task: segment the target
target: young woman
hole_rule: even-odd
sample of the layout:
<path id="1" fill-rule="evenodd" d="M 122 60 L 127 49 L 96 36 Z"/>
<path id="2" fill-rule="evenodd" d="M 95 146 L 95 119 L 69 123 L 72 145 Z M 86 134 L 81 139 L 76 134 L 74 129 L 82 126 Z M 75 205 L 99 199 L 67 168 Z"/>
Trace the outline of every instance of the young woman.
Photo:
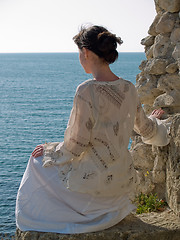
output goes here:
<path id="1" fill-rule="evenodd" d="M 144 142 L 150 144 L 161 146 L 168 144 L 169 140 L 166 126 L 158 119 L 163 114 L 163 110 L 155 110 L 152 114 L 150 118 L 147 118 L 139 102 L 136 90 L 132 83 L 117 76 L 110 69 L 109 64 L 113 63 L 118 57 L 117 45 L 122 43 L 121 39 L 116 36 L 103 27 L 97 26 L 93 26 L 89 28 L 84 28 L 73 38 L 79 49 L 79 54 L 80 62 L 86 73 L 91 73 L 94 78 L 84 82 L 78 86 L 75 96 L 73 106 L 65 134 L 64 138 L 64 142 L 50 143 L 37 146 L 33 152 L 30 158 L 19 189 L 17 197 L 16 210 L 16 217 L 17 227 L 24 231 L 31 230 L 38 231 L 64 233 L 71 234 L 97 231 L 108 228 L 116 224 L 128 215 L 136 207 L 131 203 L 129 196 L 133 191 L 136 180 L 135 172 L 130 154 L 128 150 L 129 139 L 133 129 L 141 135 Z"/>

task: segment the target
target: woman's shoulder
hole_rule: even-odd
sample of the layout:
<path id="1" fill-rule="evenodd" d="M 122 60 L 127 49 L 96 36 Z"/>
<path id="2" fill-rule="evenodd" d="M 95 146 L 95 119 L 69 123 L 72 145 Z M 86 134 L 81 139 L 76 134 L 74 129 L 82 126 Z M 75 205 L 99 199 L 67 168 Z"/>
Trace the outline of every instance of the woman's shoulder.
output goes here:
<path id="1" fill-rule="evenodd" d="M 87 94 L 87 92 L 92 90 L 93 92 L 93 86 L 100 85 L 111 86 L 109 85 L 118 86 L 122 86 L 124 88 L 125 92 L 129 90 L 137 92 L 136 91 L 136 89 L 134 84 L 128 80 L 121 78 L 119 78 L 119 79 L 115 81 L 107 82 L 96 81 L 92 79 L 89 79 L 85 81 L 78 85 L 77 89 L 76 90 L 77 93 L 80 94 L 84 92 L 86 92 Z"/>
<path id="2" fill-rule="evenodd" d="M 128 80 L 124 79 L 121 79 L 123 84 L 124 84 L 125 88 L 130 89 L 132 90 L 130 91 L 135 91 L 136 93 L 136 88 L 134 84 Z"/>
<path id="3" fill-rule="evenodd" d="M 86 80 L 78 85 L 79 86 L 77 87 L 86 86 L 93 83 L 95 81 L 93 79 L 89 79 L 87 80 Z"/>
<path id="4" fill-rule="evenodd" d="M 80 93 L 84 91 L 84 90 L 89 88 L 90 84 L 91 86 L 94 81 L 91 79 L 89 79 L 83 82 L 77 86 L 76 92 Z"/>
<path id="5" fill-rule="evenodd" d="M 133 83 L 130 81 L 123 78 L 120 78 L 120 79 L 124 84 L 128 84 L 130 86 L 135 87 Z"/>

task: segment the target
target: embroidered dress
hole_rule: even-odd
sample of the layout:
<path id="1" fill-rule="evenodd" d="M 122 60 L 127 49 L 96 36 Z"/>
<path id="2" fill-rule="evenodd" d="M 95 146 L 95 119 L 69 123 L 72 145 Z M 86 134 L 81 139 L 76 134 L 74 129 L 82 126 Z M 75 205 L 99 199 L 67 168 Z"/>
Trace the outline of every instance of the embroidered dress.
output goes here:
<path id="1" fill-rule="evenodd" d="M 168 130 L 166 125 L 160 120 L 153 118 L 151 119 L 146 116 L 138 100 L 136 89 L 133 84 L 121 78 L 111 82 L 100 82 L 93 80 L 89 80 L 78 86 L 75 96 L 73 106 L 64 138 L 64 142 L 48 143 L 44 146 L 44 156 L 37 158 L 30 157 L 28 165 L 23 177 L 18 193 L 16 207 L 16 221 L 19 228 L 24 231 L 29 230 L 64 233 L 73 233 L 92 232 L 108 228 L 116 224 L 131 212 L 135 207 L 129 199 L 133 191 L 136 181 L 136 177 L 131 156 L 128 150 L 129 139 L 133 129 L 141 135 L 144 143 L 162 146 L 169 144 Z"/>

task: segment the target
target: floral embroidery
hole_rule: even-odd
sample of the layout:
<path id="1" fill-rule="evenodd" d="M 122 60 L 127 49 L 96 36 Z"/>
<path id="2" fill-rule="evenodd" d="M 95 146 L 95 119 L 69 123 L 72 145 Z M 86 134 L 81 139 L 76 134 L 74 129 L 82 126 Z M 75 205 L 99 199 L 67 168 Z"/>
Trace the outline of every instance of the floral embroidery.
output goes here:
<path id="1" fill-rule="evenodd" d="M 96 138 L 93 139 L 98 140 L 96 141 L 100 142 L 107 148 L 109 152 L 109 156 L 108 157 L 110 156 L 110 159 L 113 161 L 115 161 L 115 156 L 112 154 L 109 144 L 105 141 L 101 139 L 96 137 Z"/>
<path id="2" fill-rule="evenodd" d="M 83 179 L 90 180 L 88 179 L 93 179 L 97 174 L 94 172 L 87 172 L 89 173 L 85 172 L 83 178 Z"/>
<path id="3" fill-rule="evenodd" d="M 119 123 L 118 122 L 114 125 L 113 126 L 114 133 L 117 137 L 118 134 L 119 128 Z"/>
<path id="4" fill-rule="evenodd" d="M 112 175 L 108 175 L 106 181 L 105 182 L 106 184 L 110 184 L 111 183 L 113 179 L 113 175 L 111 174 Z"/>
<path id="5" fill-rule="evenodd" d="M 65 143 L 65 147 L 70 153 L 76 157 L 79 157 L 86 147 L 88 147 L 89 143 L 90 142 L 86 143 L 88 144 L 82 143 L 84 139 L 84 143 L 85 142 L 88 142 L 85 139 L 81 138 L 79 136 L 77 137 L 81 139 L 81 142 L 73 138 L 70 138 L 68 142 Z"/>
<path id="6" fill-rule="evenodd" d="M 92 159 L 97 167 L 102 171 L 107 170 L 108 168 L 107 164 L 106 163 L 98 153 L 93 144 L 91 143 L 90 142 L 91 149 L 93 154 L 94 156 L 95 154 L 96 160 L 93 155 L 92 157 Z"/>
<path id="7" fill-rule="evenodd" d="M 64 142 L 60 146 L 56 148 L 58 143 L 54 145 L 48 144 L 44 152 L 44 160 L 46 165 L 43 166 L 59 165 L 59 174 L 60 178 L 69 189 L 94 195 L 109 196 L 119 195 L 127 191 L 136 180 L 137 182 L 135 171 L 130 156 L 124 150 L 126 139 L 125 134 L 129 137 L 130 131 L 133 126 L 134 112 L 137 108 L 135 123 L 135 127 L 143 136 L 150 137 L 155 133 L 156 124 L 145 116 L 141 104 L 136 105 L 136 98 L 133 98 L 136 94 L 132 88 L 132 95 L 127 93 L 131 88 L 131 83 L 128 84 L 128 81 L 121 81 L 121 85 L 109 84 L 106 83 L 100 84 L 93 81 L 91 88 L 88 89 L 88 84 L 77 92 L 71 117 L 69 121 L 68 129 L 65 135 Z M 122 104 L 126 105 L 131 104 L 131 108 L 127 112 L 129 119 L 125 122 L 120 120 L 121 114 L 124 114 L 124 110 L 120 109 Z M 113 182 L 113 187 L 110 186 Z M 64 153 L 63 157 L 60 156 Z M 126 96 L 126 101 L 124 101 Z"/>
<path id="8" fill-rule="evenodd" d="M 88 145 L 89 144 L 85 144 L 80 142 L 73 138 L 70 138 L 70 142 L 71 141 L 76 144 L 80 146 L 81 147 L 87 147 Z"/>
<path id="9" fill-rule="evenodd" d="M 86 126 L 89 131 L 93 128 L 93 123 L 91 119 L 89 118 L 87 122 L 86 121 Z"/>
<path id="10" fill-rule="evenodd" d="M 67 182 L 68 178 L 68 173 L 72 171 L 72 164 L 71 163 L 67 163 L 67 164 L 62 167 L 63 166 L 59 167 L 59 177 L 63 182 Z"/>
<path id="11" fill-rule="evenodd" d="M 69 150 L 70 153 L 76 157 L 80 157 L 80 154 L 78 154 L 74 152 L 71 150 Z"/>

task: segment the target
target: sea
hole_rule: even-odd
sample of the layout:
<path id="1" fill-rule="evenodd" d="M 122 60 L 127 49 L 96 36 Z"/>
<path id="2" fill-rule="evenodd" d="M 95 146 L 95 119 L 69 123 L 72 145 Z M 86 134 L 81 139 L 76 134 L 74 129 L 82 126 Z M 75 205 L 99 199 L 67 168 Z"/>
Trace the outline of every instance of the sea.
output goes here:
<path id="1" fill-rule="evenodd" d="M 93 77 L 85 73 L 79 62 L 78 53 L 11 53 L 5 54 L 1 53 L 0 56 L 0 238 L 6 235 L 10 237 L 14 235 L 16 229 L 15 218 L 15 208 L 16 196 L 18 188 L 29 158 L 36 145 L 48 142 L 62 142 L 72 106 L 74 94 L 78 85 L 84 81 Z M 119 53 L 119 58 L 114 64 L 110 65 L 114 73 L 120 77 L 129 80 L 135 84 L 136 80 L 136 76 L 140 71 L 138 67 L 145 58 L 144 53 L 131 53 Z"/>

